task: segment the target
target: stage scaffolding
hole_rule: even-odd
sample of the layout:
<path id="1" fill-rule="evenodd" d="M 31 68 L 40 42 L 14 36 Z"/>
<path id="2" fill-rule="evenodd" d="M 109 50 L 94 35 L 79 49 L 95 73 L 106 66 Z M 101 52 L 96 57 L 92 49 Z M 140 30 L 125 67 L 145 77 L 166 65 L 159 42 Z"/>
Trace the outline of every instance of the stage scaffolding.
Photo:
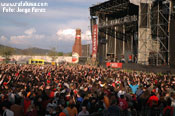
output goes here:
<path id="1" fill-rule="evenodd" d="M 137 41 L 136 43 L 137 35 L 136 37 L 138 30 L 137 31 L 138 25 L 138 6 L 134 5 L 129 2 L 129 0 L 111 0 L 106 2 L 90 7 L 91 23 L 91 28 L 94 24 L 98 24 L 98 47 L 97 60 L 100 62 L 104 62 L 111 55 L 112 57 L 112 61 L 116 61 L 120 59 L 121 59 L 124 55 L 127 59 L 129 54 L 133 54 L 133 53 L 137 54 L 137 50 L 135 46 L 137 46 Z"/>
<path id="2" fill-rule="evenodd" d="M 113 54 L 113 61 L 117 60 L 114 58 L 120 59 L 124 56 L 127 61 L 128 56 L 132 54 L 137 60 L 139 64 L 150 65 L 154 65 L 171 64 L 170 60 L 173 61 L 172 54 L 173 49 L 172 42 L 174 42 L 174 39 L 170 38 L 170 29 L 174 4 L 171 0 L 156 0 L 153 2 L 149 2 L 153 0 L 140 0 L 140 5 L 138 6 L 131 4 L 129 0 L 110 0 L 103 3 L 90 7 L 91 23 L 91 28 L 94 24 L 98 24 L 98 33 L 99 31 L 98 40 L 98 51 L 97 55 L 99 62 L 103 62 L 108 58 L 108 54 Z"/>
<path id="3" fill-rule="evenodd" d="M 139 12 L 139 28 L 138 55 L 138 63 L 149 65 L 147 64 L 156 65 L 169 64 L 170 53 L 169 51 L 170 43 L 169 45 L 170 39 L 169 27 L 170 25 L 170 17 L 171 11 L 170 7 L 171 1 L 163 0 L 159 1 L 158 1 L 150 3 L 140 3 Z"/>

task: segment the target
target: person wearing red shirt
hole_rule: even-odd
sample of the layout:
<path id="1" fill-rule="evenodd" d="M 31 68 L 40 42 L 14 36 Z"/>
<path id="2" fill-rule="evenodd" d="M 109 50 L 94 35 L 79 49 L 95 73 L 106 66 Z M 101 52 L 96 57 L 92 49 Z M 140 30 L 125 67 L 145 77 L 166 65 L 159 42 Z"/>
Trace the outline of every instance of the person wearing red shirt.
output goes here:
<path id="1" fill-rule="evenodd" d="M 169 97 L 166 101 L 166 105 L 167 105 L 163 110 L 163 116 L 173 116 L 174 112 L 173 114 L 174 107 L 171 107 L 171 99 Z"/>
<path id="2" fill-rule="evenodd" d="M 118 105 L 121 109 L 123 111 L 127 110 L 128 106 L 128 104 L 125 98 L 124 99 L 124 95 L 121 95 L 119 99 L 119 104 Z"/>
<path id="3" fill-rule="evenodd" d="M 149 98 L 147 102 L 147 104 L 150 106 L 148 107 L 152 107 L 154 105 L 158 105 L 159 98 L 158 98 L 153 92 L 151 97 L 149 97 Z"/>

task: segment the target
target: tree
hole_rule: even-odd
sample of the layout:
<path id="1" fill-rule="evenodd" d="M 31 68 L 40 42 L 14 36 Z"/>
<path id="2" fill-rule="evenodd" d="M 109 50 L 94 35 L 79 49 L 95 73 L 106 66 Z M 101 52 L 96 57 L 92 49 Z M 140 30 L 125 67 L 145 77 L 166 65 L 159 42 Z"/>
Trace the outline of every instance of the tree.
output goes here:
<path id="1" fill-rule="evenodd" d="M 7 47 L 5 48 L 4 49 L 2 53 L 2 55 L 5 59 L 5 62 L 8 63 L 10 59 L 10 58 L 13 54 L 14 53 L 14 49 L 12 48 Z"/>
<path id="2" fill-rule="evenodd" d="M 59 52 L 58 55 L 59 56 L 63 56 L 63 52 Z"/>
<path id="3" fill-rule="evenodd" d="M 52 47 L 54 48 L 51 48 L 50 52 L 48 54 L 52 59 L 52 61 L 55 61 L 57 59 L 58 55 L 57 51 L 56 53 L 56 48 Z"/>
<path id="4" fill-rule="evenodd" d="M 69 55 L 67 56 L 72 56 L 72 52 L 71 52 L 67 54 Z"/>

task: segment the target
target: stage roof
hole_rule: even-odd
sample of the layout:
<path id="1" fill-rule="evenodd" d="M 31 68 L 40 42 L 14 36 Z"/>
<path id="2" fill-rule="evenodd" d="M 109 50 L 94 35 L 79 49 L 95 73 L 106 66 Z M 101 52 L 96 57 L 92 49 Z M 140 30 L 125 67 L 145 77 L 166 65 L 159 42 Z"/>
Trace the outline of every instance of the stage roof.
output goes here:
<path id="1" fill-rule="evenodd" d="M 90 15 L 93 16 L 98 16 L 100 14 L 111 14 L 119 12 L 125 11 L 130 9 L 135 10 L 136 14 L 138 14 L 138 6 L 135 5 L 129 2 L 131 1 L 128 0 L 111 0 L 104 2 L 93 6 L 91 7 L 90 8 Z"/>

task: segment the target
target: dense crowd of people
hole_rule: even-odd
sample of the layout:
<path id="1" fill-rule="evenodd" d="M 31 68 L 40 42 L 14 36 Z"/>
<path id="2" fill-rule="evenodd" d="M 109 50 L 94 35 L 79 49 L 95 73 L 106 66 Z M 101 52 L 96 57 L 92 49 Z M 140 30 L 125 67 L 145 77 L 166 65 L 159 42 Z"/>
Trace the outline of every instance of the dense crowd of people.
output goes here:
<path id="1" fill-rule="evenodd" d="M 46 65 L 32 65 L 0 64 L 0 115 L 3 116 L 91 116 L 159 116 L 171 116 L 175 115 L 175 76 L 166 74 L 158 74 L 142 72 L 128 71 L 110 69 L 110 68 L 95 67 L 87 65 L 75 65 L 63 64 L 58 66 Z"/>

